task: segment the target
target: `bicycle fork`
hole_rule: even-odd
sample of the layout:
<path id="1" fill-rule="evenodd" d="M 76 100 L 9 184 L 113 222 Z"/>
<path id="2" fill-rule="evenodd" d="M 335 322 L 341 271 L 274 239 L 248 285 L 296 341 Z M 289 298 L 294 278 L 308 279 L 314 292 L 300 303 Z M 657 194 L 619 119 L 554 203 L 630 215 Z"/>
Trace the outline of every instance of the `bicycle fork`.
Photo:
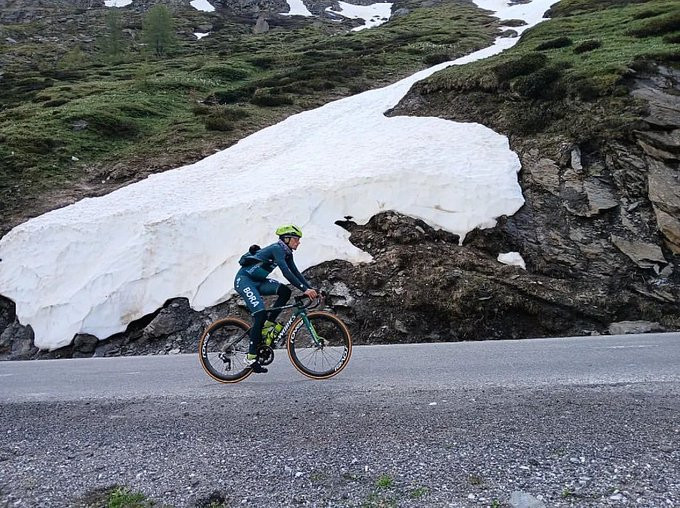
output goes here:
<path id="1" fill-rule="evenodd" d="M 315 329 L 309 320 L 306 314 L 302 314 L 302 319 L 305 325 L 311 333 L 316 346 L 319 347 L 323 347 L 324 345 L 323 340 L 317 333 Z"/>

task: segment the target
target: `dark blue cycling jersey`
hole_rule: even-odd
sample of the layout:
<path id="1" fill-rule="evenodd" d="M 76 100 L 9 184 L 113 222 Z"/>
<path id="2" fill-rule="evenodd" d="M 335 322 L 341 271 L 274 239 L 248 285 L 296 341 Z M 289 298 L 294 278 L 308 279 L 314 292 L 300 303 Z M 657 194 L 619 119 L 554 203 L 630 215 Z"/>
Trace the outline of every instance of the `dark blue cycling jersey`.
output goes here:
<path id="1" fill-rule="evenodd" d="M 304 292 L 311 287 L 299 271 L 294 262 L 293 257 L 293 252 L 282 240 L 261 249 L 252 255 L 245 256 L 251 264 L 242 267 L 239 272 L 246 275 L 255 281 L 264 281 L 274 269 L 278 266 L 286 279 L 294 286 Z"/>

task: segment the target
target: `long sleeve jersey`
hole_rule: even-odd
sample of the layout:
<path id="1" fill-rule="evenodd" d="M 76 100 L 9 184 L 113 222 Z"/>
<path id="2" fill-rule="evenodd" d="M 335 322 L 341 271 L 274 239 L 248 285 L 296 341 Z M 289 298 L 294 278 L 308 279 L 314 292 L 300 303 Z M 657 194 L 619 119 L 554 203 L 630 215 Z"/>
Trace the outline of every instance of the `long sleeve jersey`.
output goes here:
<path id="1" fill-rule="evenodd" d="M 302 291 L 308 290 L 311 286 L 302 275 L 294 263 L 292 250 L 282 241 L 279 241 L 261 249 L 252 255 L 246 256 L 252 264 L 245 265 L 241 262 L 244 271 L 255 280 L 263 280 L 278 266 L 286 279 L 294 286 Z"/>

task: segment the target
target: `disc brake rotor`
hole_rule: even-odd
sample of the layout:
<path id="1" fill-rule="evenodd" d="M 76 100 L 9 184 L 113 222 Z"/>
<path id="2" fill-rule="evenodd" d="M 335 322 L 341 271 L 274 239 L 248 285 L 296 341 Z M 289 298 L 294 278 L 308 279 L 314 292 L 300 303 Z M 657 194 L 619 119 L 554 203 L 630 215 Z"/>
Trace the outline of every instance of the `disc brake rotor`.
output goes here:
<path id="1" fill-rule="evenodd" d="M 274 353 L 273 349 L 269 346 L 265 345 L 259 345 L 257 351 L 257 356 L 258 360 L 261 365 L 268 365 L 272 363 L 274 359 Z"/>

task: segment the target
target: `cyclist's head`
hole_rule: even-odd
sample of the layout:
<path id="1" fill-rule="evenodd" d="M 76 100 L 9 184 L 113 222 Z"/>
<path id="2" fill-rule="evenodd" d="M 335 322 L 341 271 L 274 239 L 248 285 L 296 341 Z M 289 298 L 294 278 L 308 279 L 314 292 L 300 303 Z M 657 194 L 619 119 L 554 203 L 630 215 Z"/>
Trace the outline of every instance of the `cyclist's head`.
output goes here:
<path id="1" fill-rule="evenodd" d="M 302 232 L 300 228 L 292 224 L 284 225 L 276 229 L 276 233 L 279 237 L 284 243 L 293 249 L 297 248 L 298 243 L 299 245 L 299 240 L 302 236 Z"/>

